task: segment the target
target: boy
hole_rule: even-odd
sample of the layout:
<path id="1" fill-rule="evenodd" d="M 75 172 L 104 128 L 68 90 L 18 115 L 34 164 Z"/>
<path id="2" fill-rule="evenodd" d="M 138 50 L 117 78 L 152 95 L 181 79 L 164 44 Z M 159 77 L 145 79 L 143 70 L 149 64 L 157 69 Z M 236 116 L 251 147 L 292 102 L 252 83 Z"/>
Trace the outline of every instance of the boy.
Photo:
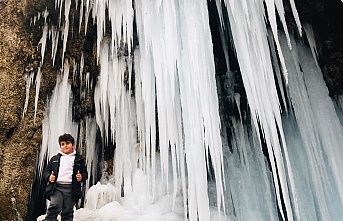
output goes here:
<path id="1" fill-rule="evenodd" d="M 75 139 L 69 134 L 62 134 L 58 140 L 60 147 L 59 153 L 51 158 L 43 173 L 43 179 L 48 182 L 46 189 L 46 196 L 49 201 L 50 199 L 50 204 L 47 210 L 47 214 L 45 218 L 46 221 L 56 221 L 59 213 L 61 212 L 61 221 L 73 221 L 74 206 L 81 197 L 81 183 L 88 179 L 88 174 L 86 169 L 85 162 L 81 155 L 75 153 Z"/>

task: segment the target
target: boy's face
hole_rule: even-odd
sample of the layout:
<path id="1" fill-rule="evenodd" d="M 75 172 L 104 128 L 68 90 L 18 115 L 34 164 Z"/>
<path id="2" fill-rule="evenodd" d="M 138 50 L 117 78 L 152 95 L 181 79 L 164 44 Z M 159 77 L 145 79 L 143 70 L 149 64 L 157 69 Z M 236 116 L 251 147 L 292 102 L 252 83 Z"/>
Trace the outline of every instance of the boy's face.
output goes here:
<path id="1" fill-rule="evenodd" d="M 74 145 L 69 141 L 61 141 L 60 143 L 60 147 L 61 151 L 65 154 L 70 154 L 72 153 L 75 146 L 75 143 Z"/>

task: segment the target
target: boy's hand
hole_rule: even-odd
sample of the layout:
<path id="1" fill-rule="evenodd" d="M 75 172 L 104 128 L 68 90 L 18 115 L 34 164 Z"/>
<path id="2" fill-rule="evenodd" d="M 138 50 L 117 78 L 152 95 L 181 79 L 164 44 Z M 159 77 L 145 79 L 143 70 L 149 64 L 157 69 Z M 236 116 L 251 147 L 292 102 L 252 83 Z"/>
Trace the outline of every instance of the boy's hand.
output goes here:
<path id="1" fill-rule="evenodd" d="M 80 181 L 78 182 L 82 181 L 82 176 L 79 170 L 78 173 L 77 172 L 76 177 L 77 181 Z"/>
<path id="2" fill-rule="evenodd" d="M 50 183 L 51 182 L 55 182 L 56 178 L 55 174 L 54 176 L 54 172 L 53 170 L 49 178 Z"/>

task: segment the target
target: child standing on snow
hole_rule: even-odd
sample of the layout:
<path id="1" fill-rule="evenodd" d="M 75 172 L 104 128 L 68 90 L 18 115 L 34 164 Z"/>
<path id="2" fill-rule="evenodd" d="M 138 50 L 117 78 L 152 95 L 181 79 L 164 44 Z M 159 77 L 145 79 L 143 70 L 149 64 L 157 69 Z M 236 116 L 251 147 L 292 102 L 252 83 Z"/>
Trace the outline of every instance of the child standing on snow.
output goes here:
<path id="1" fill-rule="evenodd" d="M 59 153 L 51 158 L 43 173 L 43 179 L 48 182 L 46 189 L 46 197 L 50 202 L 45 219 L 47 221 L 56 221 L 59 213 L 61 212 L 61 221 L 72 221 L 74 214 L 74 206 L 82 196 L 81 187 L 81 183 L 88 179 L 88 175 L 84 160 L 81 155 L 77 154 L 74 149 L 75 147 L 75 139 L 69 134 L 62 134 L 58 140 L 60 147 Z"/>

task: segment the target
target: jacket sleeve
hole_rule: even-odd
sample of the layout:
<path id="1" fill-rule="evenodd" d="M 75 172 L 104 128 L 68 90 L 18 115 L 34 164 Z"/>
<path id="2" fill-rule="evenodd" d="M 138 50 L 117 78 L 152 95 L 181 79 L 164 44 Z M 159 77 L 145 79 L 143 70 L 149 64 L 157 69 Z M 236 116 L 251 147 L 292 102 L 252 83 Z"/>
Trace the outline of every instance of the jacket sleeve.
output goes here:
<path id="1" fill-rule="evenodd" d="M 81 164 L 81 168 L 80 172 L 82 176 L 82 182 L 86 181 L 88 179 L 88 175 L 87 168 L 85 164 L 85 162 L 82 158 Z"/>
<path id="2" fill-rule="evenodd" d="M 52 159 L 50 159 L 50 160 L 46 166 L 43 172 L 43 180 L 49 182 L 49 178 L 51 174 L 52 168 L 52 162 L 51 164 Z"/>

